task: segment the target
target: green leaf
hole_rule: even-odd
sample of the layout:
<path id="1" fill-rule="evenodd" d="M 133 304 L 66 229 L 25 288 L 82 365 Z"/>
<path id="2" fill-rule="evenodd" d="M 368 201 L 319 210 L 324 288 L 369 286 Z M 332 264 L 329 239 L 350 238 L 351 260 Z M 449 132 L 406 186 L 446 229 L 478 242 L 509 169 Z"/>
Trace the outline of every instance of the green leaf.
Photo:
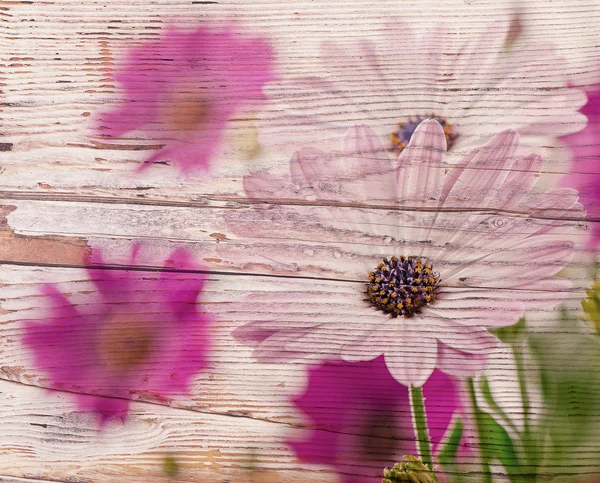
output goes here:
<path id="1" fill-rule="evenodd" d="M 539 363 L 542 393 L 544 402 L 545 413 L 543 431 L 549 436 L 548 461 L 555 466 L 569 464 L 579 453 L 581 447 L 592 444 L 596 441 L 598 410 L 600 403 L 600 392 L 596 390 L 600 383 L 600 337 L 595 334 L 590 334 L 580 321 L 570 316 L 563 311 L 560 325 L 557 330 L 551 333 L 535 334 L 530 336 L 532 350 Z"/>
<path id="2" fill-rule="evenodd" d="M 518 433 L 518 431 L 514 424 L 506 413 L 497 403 L 493 397 L 487 378 L 485 376 L 481 376 L 480 383 L 480 391 L 483 397 L 486 402 L 496 415 L 500 416 L 505 424 L 516 433 Z"/>
<path id="3" fill-rule="evenodd" d="M 440 451 L 437 459 L 440 465 L 445 466 L 455 466 L 457 463 L 457 455 L 463 432 L 463 425 L 461 419 L 456 419 L 455 423 L 448 439 Z"/>
<path id="4" fill-rule="evenodd" d="M 517 341 L 526 331 L 526 324 L 525 317 L 521 317 L 517 323 L 510 326 L 489 330 L 494 334 L 503 342 L 510 345 Z"/>
<path id="5" fill-rule="evenodd" d="M 480 410 L 476 412 L 477 423 L 479 429 L 482 458 L 488 463 L 496 459 L 500 461 L 504 467 L 512 481 L 517 481 L 514 477 L 519 474 L 520 462 L 513 442 L 507 431 L 490 415 Z"/>

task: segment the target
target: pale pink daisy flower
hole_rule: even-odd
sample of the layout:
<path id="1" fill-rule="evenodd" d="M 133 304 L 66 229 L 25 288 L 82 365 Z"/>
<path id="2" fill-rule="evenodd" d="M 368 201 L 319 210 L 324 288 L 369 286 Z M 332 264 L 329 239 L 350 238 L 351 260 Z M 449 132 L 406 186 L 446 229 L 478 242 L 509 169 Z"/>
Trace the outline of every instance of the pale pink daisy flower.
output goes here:
<path id="1" fill-rule="evenodd" d="M 570 171 L 561 181 L 561 185 L 578 189 L 581 202 L 586 209 L 590 218 L 597 219 L 600 215 L 600 86 L 596 86 L 587 92 L 588 101 L 581 112 L 588 117 L 588 125 L 581 131 L 562 138 L 573 151 L 573 161 Z M 592 235 L 589 240 L 589 246 L 594 249 L 600 242 L 600 223 L 592 223 Z"/>
<path id="2" fill-rule="evenodd" d="M 562 301 L 572 283 L 556 275 L 569 261 L 576 241 L 582 238 L 581 219 L 585 216 L 575 190 L 564 188 L 537 193 L 532 191 L 540 172 L 542 161 L 540 155 L 516 156 L 520 136 L 514 131 L 503 131 L 457 165 L 446 165 L 446 140 L 442 126 L 435 120 L 426 120 L 417 127 L 409 145 L 390 168 L 386 149 L 375 132 L 366 126 L 349 129 L 345 142 L 345 153 L 336 157 L 309 147 L 298 151 L 291 161 L 289 177 L 257 172 L 243 181 L 247 195 L 257 203 L 269 200 L 262 211 L 266 220 L 278 220 L 280 232 L 313 225 L 316 234 L 333 239 L 335 233 L 342 244 L 331 250 L 337 258 L 314 260 L 311 266 L 328 267 L 333 276 L 345 281 L 360 281 L 342 293 L 336 307 L 350 306 L 349 296 L 361 301 L 359 308 L 339 316 L 341 308 L 323 317 L 289 317 L 282 311 L 271 312 L 267 320 L 252 321 L 236 330 L 236 336 L 256 344 L 256 355 L 268 360 L 288 354 L 297 357 L 340 355 L 347 361 L 371 360 L 383 354 L 391 375 L 404 384 L 422 385 L 436 367 L 454 376 L 470 376 L 484 368 L 488 353 L 498 340 L 486 329 L 512 325 L 528 310 L 544 310 Z M 276 245 L 264 249 L 271 261 L 295 260 L 294 246 Z M 322 294 L 308 294 L 303 304 L 318 304 Z M 270 302 L 277 307 L 281 296 L 275 292 Z M 283 293 L 282 304 L 289 300 L 289 294 Z M 294 211 L 297 204 L 309 205 Z M 306 219 L 298 218 L 303 209 Z"/>
<path id="3" fill-rule="evenodd" d="M 360 40 L 346 43 L 327 41 L 321 42 L 321 59 L 318 76 L 281 79 L 269 86 L 268 92 L 277 108 L 264 117 L 263 129 L 269 143 L 283 148 L 300 144 L 335 142 L 348 128 L 355 125 L 368 124 L 386 141 L 384 147 L 400 152 L 408 143 L 416 127 L 423 119 L 435 118 L 443 125 L 449 153 L 465 154 L 488 141 L 495 134 L 506 129 L 519 130 L 524 146 L 541 145 L 531 137 L 563 135 L 577 131 L 585 126 L 585 117 L 576 111 L 585 103 L 585 95 L 580 89 L 568 89 L 565 75 L 565 62 L 551 45 L 515 43 L 508 51 L 507 46 L 511 39 L 511 18 L 488 25 L 480 34 L 465 40 L 456 32 L 451 32 L 441 25 L 433 26 L 419 35 L 405 22 L 397 21 L 388 24 L 381 30 L 381 41 Z"/>
<path id="4" fill-rule="evenodd" d="M 163 145 L 149 156 L 142 168 L 156 161 L 174 161 L 184 173 L 198 167 L 206 169 L 222 142 L 225 128 L 234 115 L 264 100 L 263 85 L 274 78 L 272 50 L 265 39 L 244 37 L 238 34 L 233 27 L 214 29 L 201 27 L 193 31 L 183 31 L 171 26 L 159 40 L 145 43 L 129 52 L 125 66 L 116 72 L 115 79 L 122 87 L 124 95 L 119 104 L 109 111 L 101 114 L 97 133 L 111 137 L 121 137 L 132 130 L 144 130 L 149 138 Z"/>
<path id="5" fill-rule="evenodd" d="M 35 364 L 49 379 L 48 387 L 75 392 L 79 409 L 96 411 L 102 424 L 112 417 L 126 417 L 132 393 L 142 393 L 159 399 L 187 391 L 193 377 L 207 365 L 207 352 L 210 344 L 208 328 L 212 318 L 200 311 L 197 299 L 205 283 L 205 275 L 196 272 L 199 268 L 187 251 L 180 249 L 172 253 L 164 270 L 158 273 L 140 272 L 133 270 L 113 270 L 102 261 L 98 252 L 93 255 L 97 262 L 87 267 L 88 274 L 97 291 L 89 295 L 85 305 L 75 305 L 54 285 L 46 285 L 43 291 L 53 308 L 43 321 L 28 321 L 24 323 L 24 344 L 32 350 Z M 136 247 L 131 257 L 130 266 L 135 269 Z"/>

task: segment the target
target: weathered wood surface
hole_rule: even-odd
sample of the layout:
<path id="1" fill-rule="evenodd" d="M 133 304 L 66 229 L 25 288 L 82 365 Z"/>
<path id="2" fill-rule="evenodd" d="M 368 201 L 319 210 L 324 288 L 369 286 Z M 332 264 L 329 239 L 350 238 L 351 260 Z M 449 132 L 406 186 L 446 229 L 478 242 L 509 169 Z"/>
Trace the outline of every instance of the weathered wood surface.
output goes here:
<path id="1" fill-rule="evenodd" d="M 424 29 L 441 20 L 468 38 L 486 25 L 518 10 L 522 15 L 525 38 L 543 43 L 554 42 L 567 63 L 567 75 L 581 83 L 598 82 L 600 58 L 600 6 L 596 0 L 501 2 L 494 0 L 300 2 L 227 0 L 200 2 L 182 0 L 91 2 L 52 0 L 42 2 L 0 1 L 1 40 L 0 217 L 0 482 L 130 482 L 169 481 L 162 469 L 162 457 L 176 453 L 183 468 L 177 481 L 216 482 L 235 481 L 321 483 L 337 481 L 330 468 L 298 463 L 284 439 L 299 435 L 304 421 L 288 400 L 303 389 L 306 378 L 300 365 L 272 366 L 253 361 L 250 350 L 231 339 L 231 330 L 272 310 L 268 295 L 273 291 L 289 293 L 290 299 L 278 308 L 291 318 L 336 316 L 361 320 L 360 299 L 347 295 L 357 293 L 357 283 L 335 273 L 345 257 L 368 253 L 368 240 L 310 228 L 313 207 L 286 205 L 294 222 L 281 227 L 263 220 L 245 197 L 240 179 L 253 167 L 284 167 L 290 156 L 265 147 L 255 158 L 246 154 L 257 127 L 246 121 L 234 122 L 228 134 L 229 146 L 213 173 L 185 178 L 171 166 L 157 165 L 141 175 L 134 170 L 157 143 L 132 135 L 110 145 L 89 132 L 94 116 L 116 98 L 114 72 L 124 49 L 156 37 L 168 22 L 191 26 L 204 22 L 243 22 L 249 31 L 269 35 L 276 49 L 280 65 L 288 75 L 320 74 L 323 68 L 317 61 L 319 41 L 328 38 L 344 43 L 361 36 L 382 43 L 378 27 L 393 15 Z M 113 423 L 104 435 L 97 432 L 90 416 L 75 411 L 68 392 L 47 392 L 43 375 L 37 373 L 20 341 L 21 322 L 42 317 L 45 306 L 38 289 L 44 282 L 54 282 L 79 301 L 90 289 L 80 262 L 89 245 L 122 256 L 129 251 L 132 239 L 142 239 L 155 248 L 156 260 L 179 244 L 190 248 L 212 273 L 204 301 L 218 319 L 210 370 L 197 376 L 191 396 L 178 396 L 166 404 L 137 394 L 129 422 L 122 426 Z M 580 249 L 567 272 L 574 282 L 567 307 L 574 312 L 589 283 L 591 254 Z M 492 359 L 507 412 L 518 414 L 519 395 L 508 386 L 503 390 L 503 371 L 511 366 L 508 348 L 500 346 Z M 591 473 L 600 460 L 600 452 L 589 447 L 573 465 L 556 471 Z M 558 147 L 550 146 L 545 170 L 555 176 L 569 168 Z M 531 315 L 540 329 L 556 314 L 551 309 Z M 275 249 L 289 252 L 293 263 L 268 256 Z M 255 226 L 255 232 L 230 232 L 234 224 Z M 468 481 L 480 481 L 475 464 Z M 143 263 L 150 272 L 159 266 L 148 259 Z M 538 415 L 542 409 L 534 400 L 531 411 Z"/>

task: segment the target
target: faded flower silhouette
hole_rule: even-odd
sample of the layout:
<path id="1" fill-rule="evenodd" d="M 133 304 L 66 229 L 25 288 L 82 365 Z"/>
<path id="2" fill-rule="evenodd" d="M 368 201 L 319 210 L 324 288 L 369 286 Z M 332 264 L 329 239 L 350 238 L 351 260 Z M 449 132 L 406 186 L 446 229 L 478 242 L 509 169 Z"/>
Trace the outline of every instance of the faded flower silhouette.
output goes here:
<path id="1" fill-rule="evenodd" d="M 220 146 L 227 123 L 236 113 L 264 99 L 263 86 L 273 78 L 272 51 L 265 39 L 240 36 L 232 27 L 212 29 L 202 27 L 188 33 L 171 26 L 160 40 L 146 43 L 130 51 L 124 68 L 116 73 L 115 79 L 122 87 L 124 95 L 118 106 L 102 114 L 98 133 L 106 136 L 119 137 L 132 130 L 144 129 L 152 139 L 164 143 L 163 147 L 152 154 L 141 167 L 147 167 L 150 163 L 161 160 L 173 160 L 185 173 L 197 167 L 208 168 L 211 159 Z"/>
<path id="2" fill-rule="evenodd" d="M 461 37 L 439 24 L 418 35 L 409 24 L 399 20 L 388 23 L 381 31 L 382 41 L 361 40 L 343 43 L 324 41 L 321 45 L 321 74 L 317 76 L 281 79 L 271 85 L 268 92 L 279 108 L 264 118 L 265 135 L 270 143 L 282 147 L 336 141 L 349 127 L 368 123 L 382 138 L 388 139 L 385 147 L 399 152 L 404 149 L 418 124 L 425 119 L 432 118 L 438 120 L 444 129 L 449 153 L 464 154 L 488 141 L 495 134 L 506 129 L 519 130 L 525 146 L 541 145 L 534 136 L 560 136 L 583 129 L 585 120 L 577 110 L 585 103 L 585 96 L 580 89 L 569 89 L 562 68 L 565 62 L 551 45 L 534 45 L 514 42 L 507 56 L 507 42 L 514 40 L 514 23 L 508 18 L 486 26 L 481 33 L 466 41 L 457 40 Z"/>
<path id="3" fill-rule="evenodd" d="M 588 91 L 588 102 L 580 111 L 588 117 L 588 125 L 582 130 L 563 138 L 573 151 L 573 162 L 569 173 L 562 181 L 562 185 L 578 189 L 580 196 L 580 200 L 586 209 L 590 218 L 597 219 L 600 215 L 600 85 Z M 600 241 L 600 223 L 592 223 L 592 235 L 589 240 L 590 248 L 596 248 Z"/>
<path id="4" fill-rule="evenodd" d="M 393 465 L 403 454 L 416 452 L 415 436 L 412 425 L 408 388 L 397 382 L 389 372 L 382 356 L 371 361 L 361 362 L 327 361 L 308 369 L 308 385 L 305 392 L 294 400 L 295 405 L 308 416 L 311 422 L 309 438 L 288 442 L 303 462 L 331 465 L 338 471 L 344 483 L 363 483 L 380 481 L 382 468 Z M 460 404 L 457 384 L 452 378 L 436 370 L 423 388 L 426 399 L 427 414 L 434 451 L 443 439 Z"/>
<path id="5" fill-rule="evenodd" d="M 96 253 L 97 264 L 87 266 L 88 274 L 98 293 L 87 295 L 85 304 L 73 304 L 55 285 L 45 285 L 44 292 L 52 306 L 51 312 L 44 321 L 28 321 L 24 323 L 24 344 L 32 350 L 36 366 L 50 379 L 49 388 L 75 391 L 79 409 L 96 411 L 102 424 L 112 417 L 126 417 L 132 392 L 142 393 L 159 398 L 186 391 L 194 375 L 205 367 L 209 340 L 208 327 L 212 318 L 198 311 L 197 299 L 205 281 L 205 274 L 180 272 L 199 269 L 187 251 L 179 249 L 172 253 L 164 270 L 158 273 L 140 272 L 129 269 L 111 270 Z M 135 247 L 130 262 L 134 267 L 139 247 Z"/>

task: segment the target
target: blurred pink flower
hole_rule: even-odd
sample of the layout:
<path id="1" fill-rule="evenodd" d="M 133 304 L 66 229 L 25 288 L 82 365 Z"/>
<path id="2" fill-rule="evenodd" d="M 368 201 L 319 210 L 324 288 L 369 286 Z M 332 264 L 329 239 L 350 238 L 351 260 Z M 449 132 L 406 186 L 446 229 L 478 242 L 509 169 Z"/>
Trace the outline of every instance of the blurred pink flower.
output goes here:
<path id="1" fill-rule="evenodd" d="M 98 133 L 118 138 L 130 131 L 144 128 L 153 138 L 164 142 L 164 146 L 149 157 L 142 168 L 158 160 L 173 160 L 185 172 L 197 167 L 207 168 L 213 156 L 221 144 L 226 123 L 242 109 L 264 99 L 263 86 L 273 78 L 272 51 L 265 39 L 241 37 L 231 27 L 216 29 L 199 28 L 189 33 L 170 27 L 160 40 L 149 42 L 130 51 L 126 66 L 115 74 L 115 80 L 120 83 L 124 91 L 120 106 L 102 114 Z"/>
<path id="2" fill-rule="evenodd" d="M 588 102 L 580 111 L 588 117 L 587 127 L 577 133 L 562 138 L 572 149 L 574 157 L 570 172 L 562 181 L 562 186 L 571 187 L 579 190 L 580 200 L 586 209 L 590 218 L 597 219 L 600 215 L 600 85 L 588 92 Z M 592 223 L 592 235 L 589 241 L 589 246 L 593 248 L 597 247 L 600 241 L 600 223 Z"/>
<path id="3" fill-rule="evenodd" d="M 416 454 L 416 445 L 412 422 L 408 388 L 397 382 L 389 372 L 382 356 L 367 362 L 328 361 L 308 369 L 308 385 L 304 393 L 295 399 L 295 405 L 308 416 L 311 422 L 309 437 L 299 441 L 288 441 L 302 462 L 332 465 L 340 474 L 342 483 L 364 483 L 380 481 L 383 468 L 400 461 L 403 454 Z M 460 404 L 457 382 L 437 369 L 423 387 L 429 429 L 434 453 L 446 433 Z"/>
<path id="4" fill-rule="evenodd" d="M 205 283 L 205 274 L 180 272 L 199 269 L 187 251 L 180 249 L 172 253 L 164 270 L 157 274 L 132 270 L 111 270 L 97 254 L 98 263 L 87 267 L 89 276 L 98 293 L 86 298 L 86 305 L 75 305 L 53 285 L 45 285 L 44 291 L 53 306 L 52 313 L 42 322 L 27 321 L 24 325 L 24 344 L 32 350 L 36 367 L 50 379 L 49 388 L 76 391 L 79 409 L 96 411 L 102 424 L 111 417 L 126 417 L 131 393 L 143 393 L 159 398 L 186 391 L 194 375 L 206 366 L 206 356 L 209 343 L 208 327 L 212 318 L 198 311 L 197 298 Z M 133 252 L 130 264 L 134 268 L 137 246 Z"/>
<path id="5" fill-rule="evenodd" d="M 433 117 L 442 123 L 447 138 L 449 153 L 464 154 L 488 141 L 495 134 L 506 129 L 519 130 L 525 146 L 541 146 L 536 136 L 560 136 L 583 129 L 585 119 L 577 111 L 586 100 L 581 89 L 568 89 L 564 71 L 565 61 L 551 44 L 528 44 L 520 41 L 512 43 L 509 55 L 507 45 L 514 35 L 514 19 L 507 19 L 487 25 L 477 34 L 464 41 L 464 36 L 447 30 L 443 25 L 433 25 L 421 32 L 416 32 L 409 23 L 398 20 L 388 22 L 381 30 L 381 39 L 377 44 L 365 39 L 349 42 L 325 41 L 321 43 L 321 61 L 314 76 L 281 78 L 269 86 L 268 93 L 275 107 L 262 118 L 263 134 L 271 145 L 282 147 L 334 142 L 349 128 L 356 125 L 368 124 L 386 141 L 385 148 L 400 151 L 407 145 L 416 126 L 424 119 Z"/>
<path id="6" fill-rule="evenodd" d="M 324 253 L 322 260 L 310 259 L 308 268 L 317 266 L 319 275 L 345 281 L 338 298 L 327 298 L 328 316 L 299 318 L 305 313 L 321 312 L 324 294 L 295 295 L 293 320 L 283 310 L 236 328 L 235 336 L 256 346 L 255 356 L 267 360 L 284 357 L 313 358 L 340 355 L 346 361 L 370 360 L 384 354 L 388 369 L 397 380 L 405 384 L 423 385 L 436 367 L 454 376 L 471 376 L 482 370 L 497 340 L 487 329 L 515 324 L 526 311 L 544 310 L 563 301 L 571 286 L 569 280 L 555 276 L 569 261 L 575 244 L 586 237 L 579 224 L 584 215 L 575 190 L 564 188 L 541 192 L 532 191 L 543 165 L 540 155 L 516 156 L 520 136 L 514 131 L 501 132 L 459 164 L 450 166 L 445 162 L 446 142 L 442 127 L 436 120 L 426 120 L 417 127 L 410 143 L 395 162 L 390 159 L 376 132 L 365 126 L 348 129 L 343 153 L 325 153 L 314 148 L 299 149 L 290 162 L 289 176 L 260 172 L 244 179 L 245 191 L 267 218 L 276 219 L 280 240 L 287 231 L 294 244 L 274 244 L 265 250 L 271 264 L 283 266 L 293 262 L 296 271 L 303 269 L 294 257 L 305 257 L 306 245 L 299 245 L 295 226 L 315 230 L 313 241 L 322 235 L 328 241 L 310 245 Z M 289 293 L 272 294 L 270 303 L 279 306 L 290 302 Z M 261 208 L 260 201 L 275 200 Z M 327 250 L 321 248 L 324 242 L 333 245 Z M 348 280 L 365 282 L 348 285 Z"/>

